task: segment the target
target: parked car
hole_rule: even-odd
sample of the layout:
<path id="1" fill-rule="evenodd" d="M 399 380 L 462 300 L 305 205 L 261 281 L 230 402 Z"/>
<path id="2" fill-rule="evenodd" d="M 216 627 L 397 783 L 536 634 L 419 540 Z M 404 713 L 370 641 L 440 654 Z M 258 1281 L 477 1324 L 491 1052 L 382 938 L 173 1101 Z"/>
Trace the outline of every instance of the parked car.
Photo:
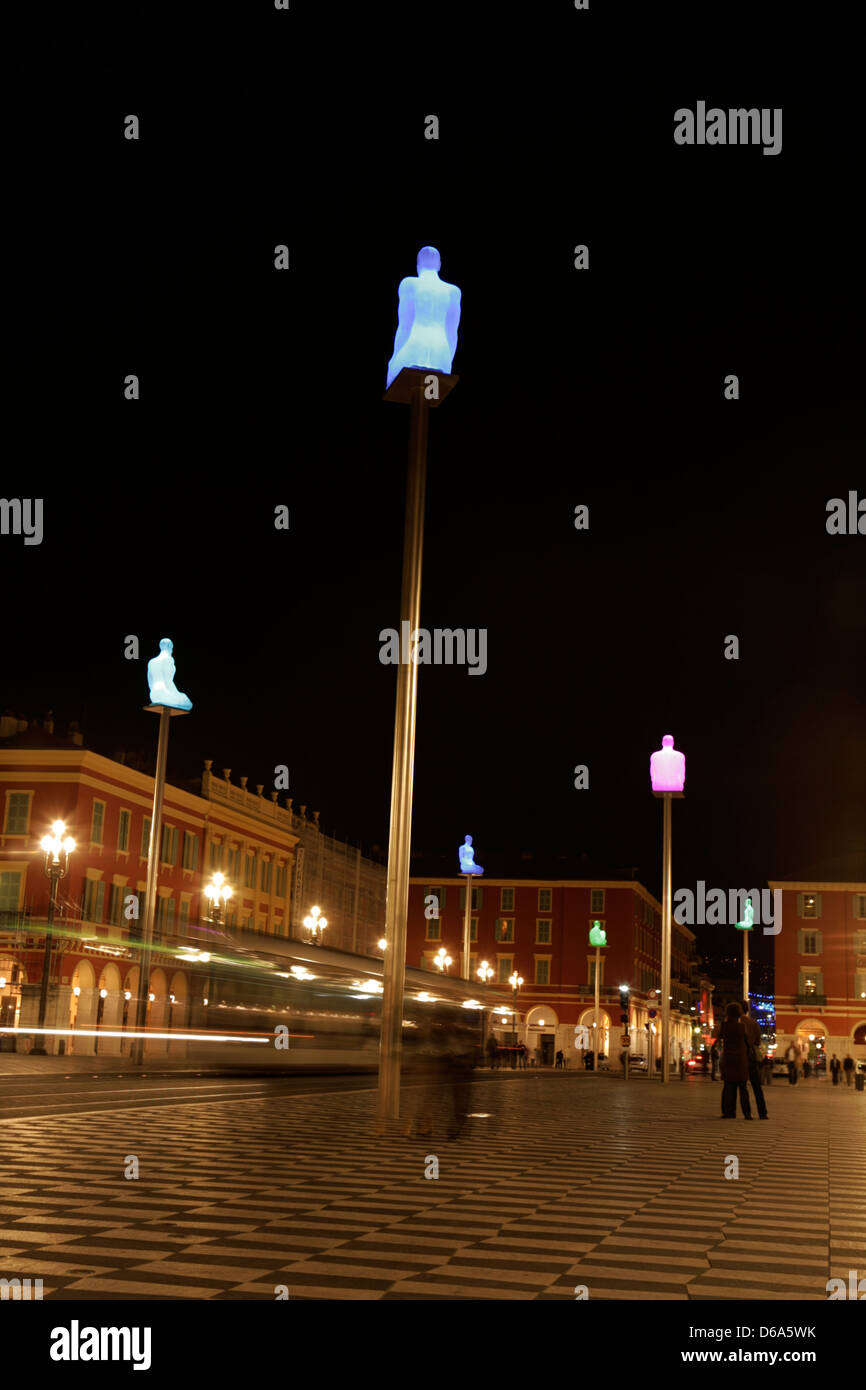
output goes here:
<path id="1" fill-rule="evenodd" d="M 629 1071 L 640 1071 L 647 1072 L 647 1058 L 639 1055 L 629 1055 Z"/>
<path id="2" fill-rule="evenodd" d="M 773 1064 L 772 1077 L 782 1077 L 787 1079 L 788 1075 L 788 1066 L 783 1056 L 778 1056 L 773 1059 Z"/>

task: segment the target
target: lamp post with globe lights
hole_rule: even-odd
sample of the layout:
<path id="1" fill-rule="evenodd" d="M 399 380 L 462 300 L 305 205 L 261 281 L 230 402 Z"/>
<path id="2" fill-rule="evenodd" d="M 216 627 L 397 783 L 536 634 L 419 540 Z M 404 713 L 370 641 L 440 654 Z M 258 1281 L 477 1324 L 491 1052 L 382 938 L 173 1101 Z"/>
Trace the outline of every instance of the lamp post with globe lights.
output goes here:
<path id="1" fill-rule="evenodd" d="M 321 911 L 318 906 L 314 906 L 311 911 L 303 920 L 303 924 L 310 933 L 310 939 L 311 943 L 321 946 L 323 939 L 322 935 L 324 930 L 328 924 L 327 918 L 321 915 Z"/>
<path id="2" fill-rule="evenodd" d="M 52 934 L 58 884 L 68 871 L 69 855 L 75 850 L 76 842 L 72 837 L 65 835 L 66 825 L 61 819 L 53 823 L 51 834 L 46 834 L 41 841 L 41 847 L 44 853 L 44 869 L 49 878 L 49 901 L 46 924 L 46 934 L 39 1002 L 38 1028 L 43 1031 L 45 1024 L 52 952 Z M 30 1055 L 46 1055 L 45 1034 L 41 1030 L 37 1035 L 35 1044 Z"/>

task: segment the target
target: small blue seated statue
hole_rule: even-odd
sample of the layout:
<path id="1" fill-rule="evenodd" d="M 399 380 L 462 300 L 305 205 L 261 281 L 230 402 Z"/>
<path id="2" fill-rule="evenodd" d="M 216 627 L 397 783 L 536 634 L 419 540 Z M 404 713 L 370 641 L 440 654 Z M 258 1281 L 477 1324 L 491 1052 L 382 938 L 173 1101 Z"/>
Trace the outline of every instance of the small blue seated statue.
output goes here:
<path id="1" fill-rule="evenodd" d="M 174 679 L 176 667 L 172 656 L 173 644 L 170 639 L 164 638 L 159 642 L 160 653 L 148 662 L 147 671 L 151 704 L 186 710 L 192 710 L 192 702 L 186 695 L 176 689 Z"/>
<path id="2" fill-rule="evenodd" d="M 459 847 L 458 851 L 460 863 L 460 872 L 463 874 L 483 874 L 483 868 L 475 864 L 474 859 L 474 850 L 472 847 L 472 836 L 466 835 L 464 844 Z"/>

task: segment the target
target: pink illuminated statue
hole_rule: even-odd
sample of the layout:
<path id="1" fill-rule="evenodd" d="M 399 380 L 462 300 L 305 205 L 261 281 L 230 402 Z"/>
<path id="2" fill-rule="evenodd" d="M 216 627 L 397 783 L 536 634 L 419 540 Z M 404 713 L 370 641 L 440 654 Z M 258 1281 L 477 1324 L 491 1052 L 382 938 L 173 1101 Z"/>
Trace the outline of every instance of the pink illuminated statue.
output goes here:
<path id="1" fill-rule="evenodd" d="M 662 749 L 652 753 L 650 767 L 653 792 L 683 792 L 685 776 L 685 758 L 684 753 L 674 750 L 674 736 L 664 735 L 662 742 Z"/>

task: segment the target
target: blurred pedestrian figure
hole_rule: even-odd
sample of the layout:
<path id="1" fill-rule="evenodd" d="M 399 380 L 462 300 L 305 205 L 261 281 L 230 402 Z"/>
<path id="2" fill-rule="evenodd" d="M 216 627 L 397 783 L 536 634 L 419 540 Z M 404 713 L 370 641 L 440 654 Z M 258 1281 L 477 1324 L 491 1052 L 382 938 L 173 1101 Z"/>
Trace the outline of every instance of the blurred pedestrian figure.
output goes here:
<path id="1" fill-rule="evenodd" d="M 811 1064 L 807 1057 L 803 1062 L 803 1074 L 804 1080 L 809 1078 L 811 1071 Z"/>
<path id="2" fill-rule="evenodd" d="M 743 1025 L 747 1043 L 748 1075 L 757 1106 L 759 1118 L 768 1119 L 767 1108 L 763 1093 L 761 1075 L 761 1065 L 762 1059 L 760 1055 L 761 1039 L 760 1027 L 749 1011 L 750 1007 L 748 1001 L 742 1001 Z"/>
<path id="3" fill-rule="evenodd" d="M 701 1053 L 701 1061 L 703 1073 L 705 1075 L 707 1074 L 709 1067 L 709 1057 L 706 1048 L 704 1048 Z"/>
<path id="4" fill-rule="evenodd" d="M 717 1078 L 719 1055 L 717 1043 L 713 1042 L 710 1053 L 712 1065 L 712 1071 L 711 1078 L 714 1082 Z"/>
<path id="5" fill-rule="evenodd" d="M 845 1077 L 846 1085 L 850 1087 L 852 1085 L 854 1076 L 854 1062 L 849 1053 L 845 1058 L 842 1064 Z"/>
<path id="6" fill-rule="evenodd" d="M 841 1068 L 841 1064 L 836 1054 L 833 1054 L 830 1063 L 830 1069 L 833 1086 L 837 1086 L 839 1082 L 839 1077 Z"/>
<path id="7" fill-rule="evenodd" d="M 762 1085 L 766 1087 L 772 1085 L 773 1063 L 771 1057 L 765 1057 L 761 1064 Z"/>
<path id="8" fill-rule="evenodd" d="M 527 1050 L 525 1043 L 521 1042 L 518 1049 L 519 1059 L 519 1064 L 522 1069 L 526 1069 L 527 1065 Z"/>
<path id="9" fill-rule="evenodd" d="M 541 1045 L 539 1044 L 535 1050 L 535 1059 L 537 1067 L 541 1067 L 543 1054 Z"/>
<path id="10" fill-rule="evenodd" d="M 438 1086 L 442 1079 L 443 1059 L 443 1041 L 441 1016 L 426 1011 L 419 1023 L 417 1034 L 407 1059 L 411 1088 L 407 1088 L 407 1114 L 404 1132 L 407 1137 L 422 1137 L 431 1136 L 433 1132 L 433 1118 L 439 1093 Z"/>
<path id="11" fill-rule="evenodd" d="M 467 1025 L 451 1017 L 442 1021 L 442 1040 L 443 1074 L 449 1086 L 451 1106 L 451 1119 L 447 1134 L 449 1141 L 458 1138 L 464 1128 L 471 1105 L 471 1085 L 475 1057 L 473 1032 Z"/>
<path id="12" fill-rule="evenodd" d="M 584 1062 L 585 1070 L 588 1071 L 593 1070 L 594 1062 L 594 1052 L 591 1050 L 586 1050 L 584 1054 Z"/>
<path id="13" fill-rule="evenodd" d="M 725 1022 L 720 1033 L 720 1041 L 722 1045 L 721 1074 L 723 1083 L 722 1102 L 722 1118 L 736 1118 L 736 1100 L 738 1091 L 744 1117 L 748 1120 L 752 1119 L 748 1090 L 749 1070 L 746 1034 L 742 1021 L 740 1006 L 734 1002 L 727 1006 Z"/>
<path id="14" fill-rule="evenodd" d="M 564 1065 L 564 1055 L 561 1049 L 556 1052 L 555 1061 L 555 1068 L 562 1069 Z"/>
<path id="15" fill-rule="evenodd" d="M 785 1054 L 785 1058 L 788 1069 L 789 1084 L 796 1085 L 797 1081 L 797 1064 L 798 1056 L 796 1048 L 792 1042 L 787 1049 Z"/>
<path id="16" fill-rule="evenodd" d="M 498 1045 L 495 1036 L 491 1033 L 486 1043 L 489 1064 L 491 1069 L 497 1069 L 498 1063 Z"/>

